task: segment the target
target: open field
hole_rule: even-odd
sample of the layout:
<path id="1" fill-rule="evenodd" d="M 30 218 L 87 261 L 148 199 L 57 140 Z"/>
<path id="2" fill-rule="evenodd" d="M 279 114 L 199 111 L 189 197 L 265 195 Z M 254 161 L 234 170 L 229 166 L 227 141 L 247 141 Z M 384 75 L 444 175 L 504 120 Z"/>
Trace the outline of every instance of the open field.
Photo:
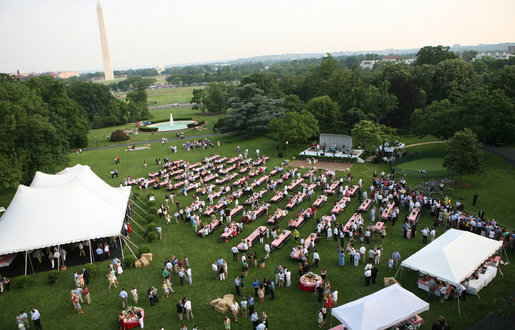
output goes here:
<path id="1" fill-rule="evenodd" d="M 147 93 L 148 97 L 147 102 L 149 106 L 156 105 L 170 104 L 179 103 L 190 103 L 191 101 L 193 89 L 201 89 L 205 86 L 190 86 L 188 87 L 167 88 L 152 90 L 148 90 Z"/>
<path id="2" fill-rule="evenodd" d="M 404 169 L 407 170 L 418 170 L 423 169 L 429 171 L 435 171 L 446 170 L 443 166 L 443 158 L 425 158 L 423 159 L 419 159 L 410 161 L 403 163 L 397 165 L 396 168 L 400 170 Z"/>
<path id="3" fill-rule="evenodd" d="M 234 292 L 233 277 L 241 274 L 240 262 L 232 262 L 230 247 L 266 221 L 263 216 L 244 228 L 243 232 L 228 243 L 219 243 L 220 228 L 206 238 L 199 238 L 188 223 L 166 225 L 161 218 L 156 222 L 163 226 L 163 239 L 149 244 L 155 259 L 149 266 L 139 269 L 128 269 L 119 277 L 120 285 L 118 289 L 107 290 L 107 261 L 97 263 L 97 274 L 91 279 L 90 287 L 93 305 L 83 305 L 84 315 L 76 315 L 68 298 L 73 282 L 73 272 L 80 267 L 71 267 L 65 272 L 61 282 L 55 285 L 49 285 L 45 273 L 31 275 L 32 283 L 27 289 L 15 289 L 0 295 L 0 304 L 5 307 L 0 315 L 0 324 L 8 328 L 20 311 L 35 307 L 42 313 L 42 327 L 49 329 L 68 329 L 72 323 L 76 329 L 118 329 L 117 316 L 122 309 L 118 294 L 121 287 L 137 287 L 140 295 L 140 306 L 145 308 L 147 318 L 145 322 L 148 328 L 178 329 L 182 323 L 178 321 L 175 306 L 178 300 L 187 297 L 192 300 L 194 321 L 183 321 L 190 329 L 195 324 L 208 329 L 222 329 L 224 316 L 215 312 L 208 304 L 212 299 Z M 249 150 L 249 156 L 255 156 L 255 150 L 260 148 L 260 154 L 270 156 L 271 160 L 267 164 L 267 172 L 285 160 L 277 157 L 277 143 L 269 138 L 261 137 L 247 140 L 231 136 L 220 136 L 212 138 L 215 144 L 220 139 L 221 146 L 206 150 L 182 151 L 182 141 L 171 142 L 166 145 L 152 144 L 150 149 L 127 153 L 121 147 L 70 155 L 70 167 L 77 163 L 89 165 L 104 180 L 114 186 L 119 185 L 123 176 L 141 177 L 161 168 L 154 163 L 155 158 L 183 159 L 193 163 L 213 153 L 228 157 L 236 155 L 236 146 Z M 292 288 L 276 288 L 276 299 L 271 301 L 268 295 L 263 303 L 256 302 L 256 311 L 267 313 L 271 329 L 317 328 L 316 322 L 317 310 L 320 306 L 315 295 L 298 289 L 297 263 L 289 260 L 289 253 L 294 243 L 292 239 L 266 262 L 266 268 L 250 267 L 245 294 L 254 294 L 250 283 L 257 277 L 260 281 L 266 276 L 274 279 L 274 268 L 280 264 L 292 270 Z M 481 291 L 481 299 L 470 295 L 461 306 L 461 318 L 457 312 L 457 303 L 450 300 L 442 304 L 435 298 L 429 298 L 426 292 L 416 288 L 417 273 L 404 271 L 400 280 L 403 286 L 431 304 L 430 310 L 421 314 L 425 321 L 423 329 L 427 329 L 441 315 L 445 316 L 453 329 L 464 329 L 490 311 L 496 304 L 497 299 L 510 293 L 515 276 L 515 265 L 502 266 L 504 276 L 498 275 L 490 285 Z M 472 184 L 472 188 L 455 190 L 453 194 L 464 198 L 465 208 L 476 211 L 480 207 L 484 208 L 488 217 L 494 217 L 500 222 L 515 228 L 513 217 L 515 207 L 510 198 L 510 192 L 515 183 L 515 176 L 512 168 L 495 156 L 486 155 L 486 170 L 481 176 L 467 176 L 462 179 Z M 316 247 L 321 257 L 320 266 L 326 266 L 331 287 L 339 291 L 338 306 L 382 289 L 382 277 L 394 275 L 388 272 L 385 260 L 379 265 L 378 284 L 365 287 L 362 262 L 358 267 L 350 266 L 348 253 L 345 267 L 338 267 L 337 242 L 323 238 Z M 193 272 L 193 285 L 179 286 L 176 275 L 172 280 L 176 293 L 169 299 L 163 299 L 153 308 L 145 297 L 146 289 L 153 285 L 158 287 L 162 281 L 161 270 L 163 260 L 172 256 L 188 256 Z M 402 223 L 388 227 L 386 239 L 382 242 L 386 258 L 396 249 L 404 259 L 422 247 L 421 234 L 409 241 L 403 239 Z M 388 170 L 387 165 L 353 164 L 351 170 L 355 184 L 360 176 L 366 188 L 370 185 L 374 171 Z M 220 255 L 229 262 L 229 275 L 226 281 L 214 280 L 210 265 Z M 345 212 L 337 216 L 337 222 L 346 222 L 360 204 L 354 197 Z M 317 216 L 328 214 L 337 196 L 330 196 L 328 200 L 317 212 Z M 421 151 L 445 151 L 445 144 L 413 147 Z M 232 323 L 232 329 L 250 329 L 251 321 L 240 317 L 238 323 Z M 306 237 L 315 228 L 315 221 L 311 218 L 299 232 Z M 423 214 L 418 227 L 418 231 L 432 223 L 431 217 Z M 155 195 L 158 203 L 163 203 L 165 191 L 148 188 Z M 289 157 L 304 149 L 289 145 L 286 153 Z M 471 207 L 470 202 L 475 191 L 479 192 L 479 205 Z M 257 244 L 250 250 L 263 257 L 263 245 Z M 293 210 L 293 215 L 313 202 L 306 199 L 302 204 Z M 182 206 L 189 205 L 193 198 L 178 196 Z M 120 178 L 111 179 L 109 171 L 117 167 Z M 0 201 L 9 201 L 13 191 L 0 195 Z M 138 192 L 141 199 L 145 199 L 147 192 L 134 187 L 132 192 Z M 179 146 L 177 155 L 169 152 L 171 143 Z M 287 201 L 283 201 L 272 205 L 271 212 L 277 207 L 283 208 Z M 290 216 L 279 223 L 281 229 L 285 229 Z M 134 244 L 145 244 L 139 237 L 132 236 Z M 113 160 L 117 154 L 122 162 L 115 166 Z M 273 194 L 269 192 L 263 200 L 267 202 Z M 509 250 L 509 257 L 514 261 L 515 254 Z M 149 165 L 146 169 L 142 164 L 145 159 Z M 142 233 L 137 227 L 133 226 L 135 232 Z M 412 186 L 419 182 L 407 181 Z M 329 329 L 329 322 L 322 328 Z M 143 224 L 137 216 L 135 220 Z M 144 203 L 138 202 L 145 209 Z M 404 211 L 399 218 L 404 218 Z"/>

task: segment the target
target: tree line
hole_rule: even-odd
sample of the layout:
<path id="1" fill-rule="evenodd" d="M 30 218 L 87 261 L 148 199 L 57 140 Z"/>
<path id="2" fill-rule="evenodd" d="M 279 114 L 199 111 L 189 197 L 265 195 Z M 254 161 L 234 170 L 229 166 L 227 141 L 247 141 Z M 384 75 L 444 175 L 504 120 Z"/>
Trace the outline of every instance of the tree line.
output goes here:
<path id="1" fill-rule="evenodd" d="M 77 80 L 67 82 L 49 77 L 40 77 L 21 82 L 7 74 L 0 74 L 0 120 L 3 124 L 3 128 L 0 132 L 0 183 L 2 187 L 15 187 L 20 183 L 29 183 L 36 171 L 53 172 L 57 167 L 67 165 L 67 155 L 72 148 L 81 148 L 87 146 L 87 133 L 90 128 L 104 127 L 124 124 L 128 122 L 149 118 L 145 89 L 137 89 L 127 94 L 126 100 L 119 100 L 110 93 L 109 88 L 101 84 L 87 83 Z"/>
<path id="2" fill-rule="evenodd" d="M 283 71 L 277 68 L 283 64 L 277 64 L 243 77 L 239 83 L 230 85 L 212 82 L 204 89 L 195 90 L 192 101 L 199 110 L 217 113 L 228 113 L 218 126 L 222 130 L 249 135 L 265 132 L 270 122 L 276 117 L 291 120 L 299 116 L 285 115 L 291 112 L 304 113 L 303 118 L 310 118 L 305 114 L 309 112 L 318 123 L 318 130 L 307 129 L 307 124 L 301 126 L 315 135 L 319 132 L 349 134 L 359 121 L 367 121 L 393 128 L 410 129 L 417 135 L 431 134 L 444 139 L 465 128 L 470 128 L 483 143 L 504 143 L 513 141 L 515 129 L 515 58 L 503 61 L 488 58 L 472 61 L 473 54 L 462 53 L 461 57 L 443 46 L 421 48 L 412 65 L 387 61 L 378 62 L 372 70 L 362 69 L 356 65 L 349 69 L 344 63 L 328 54 L 315 66 L 312 61 L 289 63 Z M 285 126 L 273 124 L 275 129 Z"/>

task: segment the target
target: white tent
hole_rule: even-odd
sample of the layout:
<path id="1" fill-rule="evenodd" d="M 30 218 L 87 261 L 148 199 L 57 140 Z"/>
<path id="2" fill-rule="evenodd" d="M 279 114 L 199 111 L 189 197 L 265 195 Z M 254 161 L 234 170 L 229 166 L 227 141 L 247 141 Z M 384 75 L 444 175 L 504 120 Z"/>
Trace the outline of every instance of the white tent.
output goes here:
<path id="1" fill-rule="evenodd" d="M 418 297 L 398 284 L 394 284 L 365 297 L 332 309 L 331 314 L 350 329 L 361 329 L 365 330 L 378 329 L 385 329 L 401 322 L 415 315 L 424 311 L 429 310 L 429 304 Z"/>
<path id="2" fill-rule="evenodd" d="M 130 187 L 113 188 L 96 175 L 88 166 L 77 165 L 54 175 L 37 172 L 30 187 L 20 185 L 9 207 L 0 219 L 0 255 L 93 239 L 120 235 L 130 193 Z"/>
<path id="3" fill-rule="evenodd" d="M 90 190 L 78 177 L 69 182 L 55 187 L 45 188 L 33 188 L 20 185 L 9 207 L 0 219 L 0 255 L 42 248 L 54 245 L 72 243 L 97 238 L 115 236 L 120 234 L 125 214 L 126 207 L 116 207 L 103 199 Z"/>
<path id="4" fill-rule="evenodd" d="M 126 207 L 128 199 L 130 195 L 131 187 L 123 187 L 115 188 L 106 183 L 91 170 L 89 166 L 77 164 L 73 167 L 65 169 L 55 175 L 43 173 L 38 171 L 34 177 L 30 187 L 35 188 L 45 188 L 58 186 L 71 181 L 76 178 L 80 179 L 82 183 L 86 186 L 93 192 L 106 201 L 116 207 Z"/>
<path id="5" fill-rule="evenodd" d="M 477 268 L 489 257 L 496 253 L 502 246 L 502 241 L 493 240 L 473 233 L 454 229 L 450 229 L 434 241 L 417 252 L 402 262 L 400 267 L 406 267 L 432 276 L 456 286 L 472 275 Z"/>

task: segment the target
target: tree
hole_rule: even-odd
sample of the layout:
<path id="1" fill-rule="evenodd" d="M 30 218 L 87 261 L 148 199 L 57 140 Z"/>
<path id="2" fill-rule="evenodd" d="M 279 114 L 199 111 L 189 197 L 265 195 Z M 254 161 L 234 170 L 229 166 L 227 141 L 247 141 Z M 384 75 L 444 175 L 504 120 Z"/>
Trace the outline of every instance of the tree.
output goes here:
<path id="1" fill-rule="evenodd" d="M 192 98 L 190 102 L 194 104 L 193 109 L 194 110 L 199 110 L 205 113 L 205 105 L 202 103 L 204 98 L 204 89 L 193 89 L 192 95 L 193 94 Z"/>
<path id="2" fill-rule="evenodd" d="M 324 96 L 316 97 L 310 100 L 306 105 L 306 110 L 312 114 L 318 120 L 321 132 L 326 133 L 338 133 L 340 129 L 340 113 L 338 109 L 338 104 L 332 100 L 329 96 L 325 95 Z"/>
<path id="3" fill-rule="evenodd" d="M 232 109 L 225 118 L 224 123 L 223 131 L 248 136 L 266 132 L 269 122 L 275 118 L 284 116 L 284 109 L 282 106 L 283 100 L 270 98 L 263 95 L 263 91 L 257 88 L 254 83 L 237 88 L 236 92 L 237 96 L 229 100 L 229 102 Z"/>
<path id="4" fill-rule="evenodd" d="M 270 132 L 277 133 L 280 140 L 283 141 L 290 141 L 295 142 L 298 147 L 300 142 L 301 143 L 308 141 L 319 134 L 318 122 L 312 114 L 305 110 L 300 111 L 302 112 L 289 112 L 285 114 L 283 118 L 276 118 L 270 121 L 268 128 Z"/>
<path id="5" fill-rule="evenodd" d="M 289 94 L 284 97 L 284 103 L 283 105 L 287 112 L 288 111 L 299 112 L 304 109 L 305 105 L 305 104 L 297 95 L 293 94 Z"/>
<path id="6" fill-rule="evenodd" d="M 442 100 L 446 98 L 453 99 L 465 93 L 478 87 L 478 78 L 471 64 L 460 59 L 450 59 L 441 62 L 436 65 L 432 83 L 433 87 L 428 93 L 428 103 L 437 100 Z"/>
<path id="7" fill-rule="evenodd" d="M 389 81 L 383 81 L 379 87 L 379 88 L 372 85 L 365 91 L 362 107 L 368 114 L 373 114 L 375 119 L 376 123 L 378 123 L 382 121 L 390 115 L 397 107 L 398 102 L 396 96 L 388 93 Z"/>
<path id="8" fill-rule="evenodd" d="M 28 84 L 13 82 L 2 82 L 0 86 L 0 122 L 2 122 L 2 130 L 0 130 L 0 173 L 0 186 L 16 188 L 18 184 L 29 182 L 37 170 L 45 172 L 53 172 L 56 168 L 67 164 L 69 148 L 67 125 L 57 127 L 55 121 L 67 122 L 63 117 L 53 111 L 61 110 L 45 103 L 35 90 L 30 88 Z"/>
<path id="9" fill-rule="evenodd" d="M 476 134 L 468 128 L 464 129 L 464 130 L 456 132 L 452 138 L 449 141 L 447 153 L 444 160 L 443 166 L 456 173 L 460 176 L 460 183 L 462 175 L 470 175 L 480 173 L 483 169 L 483 154 Z"/>
<path id="10" fill-rule="evenodd" d="M 283 94 L 276 81 L 274 77 L 271 73 L 263 72 L 255 72 L 250 75 L 242 79 L 241 85 L 246 85 L 250 84 L 255 83 L 257 88 L 261 89 L 264 93 L 265 96 L 275 98 L 280 98 Z"/>
<path id="11" fill-rule="evenodd" d="M 450 59 L 454 59 L 459 58 L 454 52 L 450 51 L 450 46 L 445 46 L 439 45 L 437 46 L 426 46 L 422 48 L 417 52 L 416 56 L 415 65 L 419 65 L 430 64 L 435 65 L 442 61 Z"/>
<path id="12" fill-rule="evenodd" d="M 435 101 L 424 109 L 416 109 L 411 116 L 411 127 L 416 134 L 421 137 L 430 134 L 443 139 L 448 139 L 457 131 L 462 128 L 463 121 L 460 115 L 462 112 L 458 106 L 447 99 L 440 101 Z"/>
<path id="13" fill-rule="evenodd" d="M 360 144 L 362 148 L 370 152 L 375 153 L 379 146 L 383 146 L 382 150 L 384 150 L 384 145 L 387 143 L 392 144 L 399 140 L 399 138 L 396 134 L 396 130 L 390 127 L 380 124 L 374 122 L 369 120 L 362 120 L 354 126 L 351 132 L 353 139 L 353 144 Z"/>
<path id="14" fill-rule="evenodd" d="M 220 83 L 213 82 L 208 85 L 204 91 L 203 95 L 202 102 L 206 107 L 209 112 L 216 113 L 220 113 L 225 112 L 226 106 L 226 94 L 224 84 Z"/>

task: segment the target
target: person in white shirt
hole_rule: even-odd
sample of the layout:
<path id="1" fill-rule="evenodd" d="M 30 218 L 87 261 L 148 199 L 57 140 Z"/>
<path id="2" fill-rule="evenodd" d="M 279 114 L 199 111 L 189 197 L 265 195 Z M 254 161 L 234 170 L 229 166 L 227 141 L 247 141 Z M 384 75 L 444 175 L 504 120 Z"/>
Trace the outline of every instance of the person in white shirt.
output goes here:
<path id="1" fill-rule="evenodd" d="M 265 253 L 266 251 L 265 259 L 268 259 L 270 256 L 270 247 L 268 243 L 266 243 L 264 247 Z"/>
<path id="2" fill-rule="evenodd" d="M 184 305 L 186 312 L 186 317 L 188 321 L 190 317 L 190 315 L 192 319 L 193 318 L 192 307 L 191 301 L 187 299 Z"/>
<path id="3" fill-rule="evenodd" d="M 318 268 L 318 264 L 320 260 L 320 257 L 316 249 L 313 254 L 313 267 Z"/>

